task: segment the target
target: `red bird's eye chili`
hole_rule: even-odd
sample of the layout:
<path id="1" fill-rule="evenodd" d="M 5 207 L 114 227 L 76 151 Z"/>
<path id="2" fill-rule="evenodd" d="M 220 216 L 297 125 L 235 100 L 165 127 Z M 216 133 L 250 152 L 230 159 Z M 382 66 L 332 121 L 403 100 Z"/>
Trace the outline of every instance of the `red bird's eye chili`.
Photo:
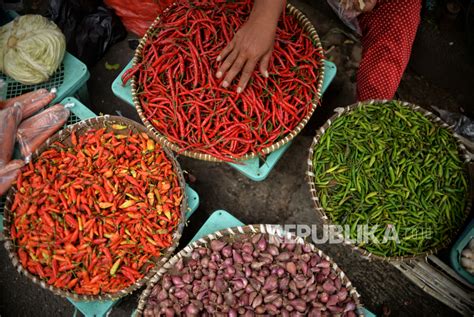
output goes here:
<path id="1" fill-rule="evenodd" d="M 31 273 L 38 276 L 48 284 L 77 294 L 92 295 L 103 293 L 114 293 L 129 286 L 143 277 L 153 266 L 153 257 L 160 256 L 161 251 L 172 245 L 172 235 L 180 220 L 180 210 L 182 195 L 177 176 L 170 161 L 161 147 L 145 134 L 119 134 L 126 126 L 112 124 L 113 132 L 91 129 L 81 135 L 71 134 L 71 147 L 66 147 L 57 143 L 24 168 L 16 183 L 17 190 L 11 209 L 13 215 L 11 234 L 21 265 Z"/>
<path id="2" fill-rule="evenodd" d="M 321 75 L 320 69 L 323 58 L 320 51 L 299 25 L 295 17 L 283 14 L 278 24 L 274 49 L 269 68 L 270 78 L 265 78 L 255 70 L 250 83 L 241 95 L 237 95 L 234 87 L 223 89 L 215 75 L 219 65 L 216 58 L 247 18 L 252 8 L 252 0 L 233 1 L 217 0 L 181 1 L 163 13 L 154 29 L 148 36 L 141 53 L 141 62 L 126 72 L 122 78 L 124 83 L 134 77 L 138 85 L 138 96 L 145 116 L 158 132 L 183 151 L 188 150 L 193 152 L 209 154 L 221 160 L 234 161 L 249 153 L 260 154 L 266 148 L 277 142 L 294 130 L 311 111 L 318 94 L 318 81 Z M 264 124 L 271 118 L 271 126 Z"/>

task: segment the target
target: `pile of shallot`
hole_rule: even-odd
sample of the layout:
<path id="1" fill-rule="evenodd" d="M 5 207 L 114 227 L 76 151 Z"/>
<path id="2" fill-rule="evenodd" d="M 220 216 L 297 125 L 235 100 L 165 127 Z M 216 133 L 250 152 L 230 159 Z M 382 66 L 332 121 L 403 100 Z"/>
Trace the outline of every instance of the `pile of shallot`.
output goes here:
<path id="1" fill-rule="evenodd" d="M 298 244 L 293 241 L 282 241 L 279 237 L 259 233 L 252 235 L 239 235 L 229 236 L 224 239 L 211 241 L 208 247 L 196 247 L 191 253 L 177 261 L 172 270 L 164 274 L 151 291 L 144 312 L 144 316 L 244 316 L 267 315 L 290 316 L 356 316 L 356 302 L 328 260 L 318 255 L 309 244 Z"/>

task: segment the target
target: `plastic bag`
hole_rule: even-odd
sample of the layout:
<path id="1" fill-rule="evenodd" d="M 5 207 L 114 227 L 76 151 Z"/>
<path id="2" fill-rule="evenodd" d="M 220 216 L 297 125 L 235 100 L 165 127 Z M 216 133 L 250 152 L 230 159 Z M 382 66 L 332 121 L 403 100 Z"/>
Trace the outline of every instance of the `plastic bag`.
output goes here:
<path id="1" fill-rule="evenodd" d="M 57 104 L 22 122 L 18 128 L 17 134 L 17 138 L 20 148 L 21 153 L 26 162 L 29 162 L 32 153 L 65 124 L 71 112 L 64 106 L 60 104 Z"/>
<path id="2" fill-rule="evenodd" d="M 467 138 L 472 142 L 474 142 L 474 121 L 466 116 L 462 114 L 458 113 L 453 113 L 433 106 L 431 107 L 438 112 L 440 118 L 448 124 L 452 126 L 455 132 Z"/>
<path id="3" fill-rule="evenodd" d="M 87 65 L 91 66 L 101 59 L 109 47 L 125 38 L 127 33 L 119 18 L 115 15 L 113 11 L 103 6 L 102 1 L 84 0 L 50 0 L 49 5 L 49 16 L 59 27 L 65 35 L 67 44 L 67 51 L 73 54 Z M 139 3 L 135 2 L 135 6 L 142 6 Z"/>
<path id="4" fill-rule="evenodd" d="M 56 88 L 52 88 L 49 92 L 45 89 L 41 89 L 31 92 L 0 102 L 0 109 L 4 109 L 12 106 L 16 103 L 21 104 L 22 110 L 22 120 L 26 119 L 46 106 L 56 97 Z"/>
<path id="5" fill-rule="evenodd" d="M 127 29 L 132 32 L 141 37 L 145 34 L 147 30 L 156 18 L 163 10 L 175 1 L 169 0 L 144 0 L 137 4 L 137 2 L 132 0 L 105 0 L 106 5 L 114 9 L 116 14 L 118 15 Z"/>
<path id="6" fill-rule="evenodd" d="M 6 166 L 0 168 L 0 196 L 7 192 L 7 191 L 17 177 L 20 172 L 20 168 L 24 166 L 24 162 L 21 160 L 14 160 L 9 162 Z"/>
<path id="7" fill-rule="evenodd" d="M 363 34 L 362 33 L 358 21 L 357 17 L 362 13 L 354 9 L 346 9 L 343 1 L 339 0 L 327 0 L 330 6 L 335 12 L 343 22 L 343 23 L 359 35 Z"/>
<path id="8" fill-rule="evenodd" d="M 15 137 L 18 125 L 22 119 L 22 111 L 21 106 L 18 102 L 16 104 L 3 110 L 0 110 L 0 168 L 4 167 L 11 160 L 14 148 L 15 142 Z"/>

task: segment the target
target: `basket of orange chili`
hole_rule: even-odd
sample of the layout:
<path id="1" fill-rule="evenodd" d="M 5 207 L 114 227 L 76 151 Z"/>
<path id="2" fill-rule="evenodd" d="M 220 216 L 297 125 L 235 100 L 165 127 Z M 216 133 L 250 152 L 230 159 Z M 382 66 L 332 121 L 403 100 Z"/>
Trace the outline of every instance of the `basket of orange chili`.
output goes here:
<path id="1" fill-rule="evenodd" d="M 180 166 L 170 151 L 160 146 L 154 135 L 148 132 L 144 126 L 126 118 L 110 116 L 89 119 L 67 127 L 53 136 L 35 152 L 30 162 L 23 169 L 15 184 L 8 193 L 5 209 L 4 227 L 6 240 L 5 245 L 13 264 L 18 271 L 40 286 L 62 296 L 78 300 L 103 300 L 120 298 L 141 287 L 149 280 L 174 251 L 182 233 L 187 206 L 184 188 L 185 184 Z"/>
<path id="2" fill-rule="evenodd" d="M 252 8 L 252 0 L 231 1 L 219 0 L 184 1 L 173 4 L 157 18 L 139 44 L 133 60 L 133 67 L 122 76 L 124 83 L 131 79 L 133 101 L 140 117 L 148 129 L 156 134 L 160 142 L 179 154 L 207 161 L 241 161 L 268 154 L 288 143 L 303 129 L 319 103 L 324 74 L 323 50 L 318 36 L 310 21 L 296 8 L 288 4 L 278 24 L 273 54 L 270 60 L 267 78 L 254 72 L 245 90 L 239 94 L 234 86 L 224 89 L 215 75 L 221 63 L 216 59 L 233 35 L 245 22 Z"/>

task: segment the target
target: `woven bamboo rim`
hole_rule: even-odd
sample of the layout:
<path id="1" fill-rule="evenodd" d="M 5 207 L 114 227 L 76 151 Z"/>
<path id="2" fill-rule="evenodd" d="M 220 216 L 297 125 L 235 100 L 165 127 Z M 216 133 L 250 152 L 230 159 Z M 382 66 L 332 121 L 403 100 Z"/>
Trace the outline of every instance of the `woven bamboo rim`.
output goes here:
<path id="1" fill-rule="evenodd" d="M 389 100 L 369 100 L 371 101 L 361 102 L 347 106 L 330 117 L 317 132 L 309 149 L 307 177 L 310 190 L 316 213 L 322 219 L 324 223 L 328 225 L 332 224 L 322 206 L 317 195 L 317 188 L 315 184 L 315 177 L 313 163 L 313 156 L 314 150 L 323 135 L 335 120 L 343 115 L 351 112 L 360 106 L 374 103 L 381 104 L 392 102 L 396 102 L 411 109 L 420 113 L 427 118 L 433 123 L 450 131 L 456 140 L 458 147 L 461 160 L 467 165 L 470 161 L 470 157 L 463 143 L 453 129 L 433 113 L 417 105 L 406 102 Z M 341 234 L 337 236 L 343 240 L 343 244 L 348 245 L 354 250 L 360 254 L 365 258 L 369 260 L 373 259 L 390 262 L 397 262 L 417 260 L 421 260 L 428 256 L 433 254 L 446 247 L 451 243 L 452 238 L 456 236 L 458 229 L 453 235 L 438 246 L 416 255 L 385 257 L 374 254 L 362 248 L 358 247 L 350 241 L 345 239 Z M 472 182 L 470 182 L 470 188 L 468 193 L 464 220 L 466 220 L 470 212 L 473 195 L 473 189 Z"/>
<path id="2" fill-rule="evenodd" d="M 145 116 L 138 96 L 138 89 L 137 76 L 133 76 L 131 82 L 132 99 L 140 118 L 147 128 L 156 135 L 161 144 L 182 155 L 201 160 L 215 162 L 225 162 L 211 155 L 195 152 L 188 150 L 183 151 L 180 147 L 168 140 L 165 136 L 158 132 Z M 289 142 L 300 133 L 310 119 L 320 100 L 322 95 L 322 88 L 325 72 L 323 59 L 320 59 L 320 75 L 318 79 L 316 99 L 312 101 L 312 106 L 309 112 L 294 129 L 282 139 L 268 147 L 264 148 L 261 152 L 265 155 L 277 150 Z M 299 24 L 310 37 L 318 50 L 320 55 L 324 57 L 324 51 L 320 40 L 316 30 L 309 19 L 299 10 L 287 2 L 286 9 L 288 14 L 294 16 Z M 158 16 L 150 27 L 147 32 L 141 40 L 136 50 L 132 63 L 134 67 L 141 62 L 141 53 L 148 38 L 153 31 L 160 20 L 160 16 Z M 259 153 L 249 153 L 235 160 L 239 161 L 245 161 L 259 156 Z M 166 12 L 174 7 L 178 3 L 176 2 L 163 11 Z"/>
<path id="3" fill-rule="evenodd" d="M 185 214 L 188 208 L 185 190 L 185 183 L 182 171 L 177 161 L 172 152 L 165 148 L 163 148 L 168 158 L 172 163 L 173 167 L 176 172 L 183 195 L 183 201 L 181 204 L 181 218 L 177 228 L 173 234 L 173 244 L 163 252 L 159 258 L 154 259 L 156 266 L 147 273 L 144 277 L 128 287 L 115 293 L 110 294 L 88 295 L 80 295 L 49 285 L 42 279 L 37 276 L 30 273 L 21 265 L 17 255 L 15 246 L 11 238 L 12 213 L 10 209 L 16 192 L 16 188 L 12 187 L 7 194 L 4 212 L 4 225 L 5 247 L 15 269 L 42 288 L 49 290 L 57 295 L 80 301 L 92 301 L 115 300 L 127 295 L 145 285 L 148 281 L 168 259 L 171 256 L 178 245 L 185 223 Z M 134 133 L 143 132 L 147 133 L 153 140 L 158 141 L 153 134 L 146 130 L 144 126 L 132 120 L 122 117 L 106 115 L 85 120 L 69 126 L 55 134 L 50 138 L 39 148 L 32 155 L 33 162 L 41 153 L 50 148 L 51 144 L 57 141 L 63 144 L 71 145 L 70 136 L 72 131 L 75 130 L 77 135 L 81 135 L 91 128 L 109 128 L 113 124 L 118 124 L 127 125 L 128 128 L 120 131 L 114 130 L 117 134 L 127 134 L 131 129 Z"/>
<path id="4" fill-rule="evenodd" d="M 347 276 L 338 266 L 333 260 L 312 244 L 307 242 L 302 238 L 291 233 L 283 231 L 279 226 L 264 224 L 255 224 L 253 225 L 239 226 L 217 231 L 191 243 L 173 257 L 164 265 L 158 271 L 150 280 L 146 288 L 140 296 L 138 305 L 135 316 L 136 317 L 142 316 L 146 307 L 147 301 L 154 287 L 167 272 L 175 267 L 175 265 L 180 259 L 189 257 L 194 249 L 200 247 L 208 247 L 212 240 L 220 239 L 240 234 L 246 234 L 246 235 L 262 233 L 271 236 L 277 237 L 303 245 L 309 245 L 314 253 L 316 253 L 323 259 L 327 260 L 331 265 L 331 270 L 336 273 L 338 278 L 341 279 L 342 283 L 347 289 L 355 303 L 358 316 L 364 316 L 360 300 L 360 296 L 356 289 L 352 284 Z"/>

